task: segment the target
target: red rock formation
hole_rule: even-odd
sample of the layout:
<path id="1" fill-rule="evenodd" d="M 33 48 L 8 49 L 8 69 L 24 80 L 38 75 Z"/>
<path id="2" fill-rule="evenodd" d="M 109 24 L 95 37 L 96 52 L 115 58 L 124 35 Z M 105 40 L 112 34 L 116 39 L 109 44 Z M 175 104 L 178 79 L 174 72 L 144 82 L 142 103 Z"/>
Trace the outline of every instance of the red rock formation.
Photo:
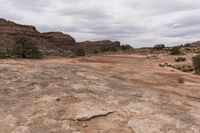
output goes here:
<path id="1" fill-rule="evenodd" d="M 71 48 L 71 47 L 75 46 L 76 42 L 74 38 L 69 35 L 65 34 L 61 32 L 54 32 L 42 33 L 38 32 L 34 26 L 23 25 L 17 24 L 13 22 L 4 19 L 0 19 L 0 44 L 8 45 L 12 43 L 13 41 L 13 36 L 20 35 L 28 36 L 32 38 L 35 41 L 37 41 L 38 45 L 43 45 L 43 47 L 45 47 L 44 45 L 48 45 L 48 47 L 67 49 Z"/>
<path id="2" fill-rule="evenodd" d="M 61 32 L 46 32 L 48 33 L 43 33 L 44 36 L 48 38 L 49 38 L 49 40 L 53 42 L 56 46 L 62 48 L 66 48 L 73 47 L 76 43 L 75 39 L 73 38 L 69 35 L 67 35 Z"/>
<path id="3" fill-rule="evenodd" d="M 3 34 L 1 33 L 8 34 L 13 34 L 11 35 L 19 34 L 34 35 L 40 35 L 40 34 L 36 29 L 34 26 L 30 26 L 17 24 L 13 22 L 5 20 L 6 19 L 0 19 L 0 33 Z"/>

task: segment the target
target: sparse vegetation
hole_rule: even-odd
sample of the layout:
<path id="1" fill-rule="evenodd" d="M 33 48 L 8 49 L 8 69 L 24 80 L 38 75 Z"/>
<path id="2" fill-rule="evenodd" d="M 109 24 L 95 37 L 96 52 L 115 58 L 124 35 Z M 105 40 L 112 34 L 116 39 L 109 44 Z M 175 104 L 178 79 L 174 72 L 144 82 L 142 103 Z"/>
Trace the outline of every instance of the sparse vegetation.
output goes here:
<path id="1" fill-rule="evenodd" d="M 86 55 L 86 51 L 85 53 L 84 49 L 80 48 L 77 48 L 72 50 L 75 54 L 77 56 L 85 56 Z"/>
<path id="2" fill-rule="evenodd" d="M 196 74 L 200 75 L 200 54 L 196 55 L 198 56 L 193 57 L 193 63 L 194 69 Z"/>
<path id="3" fill-rule="evenodd" d="M 171 55 L 180 55 L 181 54 L 180 47 L 178 46 L 176 46 L 172 48 L 171 51 Z"/>
<path id="4" fill-rule="evenodd" d="M 92 54 L 96 54 L 95 55 L 99 53 L 99 50 L 97 49 L 93 49 L 92 52 Z"/>
<path id="5" fill-rule="evenodd" d="M 179 57 L 175 58 L 175 61 L 178 62 L 185 62 L 186 60 L 186 58 L 184 57 Z"/>
<path id="6" fill-rule="evenodd" d="M 38 59 L 42 58 L 42 55 L 35 43 L 29 38 L 28 37 L 20 36 L 21 37 L 16 37 L 15 39 L 15 43 L 13 44 L 12 53 L 15 56 L 21 58 L 25 58 Z"/>
<path id="7" fill-rule="evenodd" d="M 5 54 L 4 53 L 0 51 L 0 59 L 4 59 L 5 58 Z"/>
<path id="8" fill-rule="evenodd" d="M 100 51 L 104 53 L 105 52 L 117 52 L 118 49 L 116 47 L 110 46 L 104 46 L 100 48 Z"/>
<path id="9" fill-rule="evenodd" d="M 159 50 L 161 50 L 165 48 L 165 45 L 163 44 L 158 44 L 154 46 L 154 49 Z"/>
<path id="10" fill-rule="evenodd" d="M 183 46 L 185 47 L 190 47 L 191 45 L 192 44 L 188 43 Z"/>
<path id="11" fill-rule="evenodd" d="M 133 48 L 129 45 L 121 45 L 121 50 L 125 51 L 130 49 Z"/>

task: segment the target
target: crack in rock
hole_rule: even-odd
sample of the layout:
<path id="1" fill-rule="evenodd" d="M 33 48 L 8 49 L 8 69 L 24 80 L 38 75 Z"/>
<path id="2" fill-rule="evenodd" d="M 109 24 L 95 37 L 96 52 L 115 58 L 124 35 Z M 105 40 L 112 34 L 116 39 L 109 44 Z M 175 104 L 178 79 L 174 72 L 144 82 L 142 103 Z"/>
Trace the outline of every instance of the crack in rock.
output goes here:
<path id="1" fill-rule="evenodd" d="M 95 118 L 100 117 L 104 117 L 109 115 L 115 112 L 116 111 L 109 111 L 107 112 L 103 111 L 105 112 L 100 112 L 93 114 L 84 114 L 77 117 L 76 120 L 81 121 L 88 121 Z"/>

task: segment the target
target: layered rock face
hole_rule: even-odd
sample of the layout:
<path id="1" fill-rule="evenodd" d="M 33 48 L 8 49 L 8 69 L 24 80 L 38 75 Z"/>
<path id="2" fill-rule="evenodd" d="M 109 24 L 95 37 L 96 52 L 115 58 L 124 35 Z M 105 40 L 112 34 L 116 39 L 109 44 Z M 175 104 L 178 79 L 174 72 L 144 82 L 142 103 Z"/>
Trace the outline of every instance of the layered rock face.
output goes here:
<path id="1" fill-rule="evenodd" d="M 12 35 L 19 34 L 34 35 L 40 35 L 40 34 L 36 29 L 34 26 L 30 26 L 17 24 L 13 22 L 5 20 L 6 19 L 0 19 L 0 33 L 3 34 L 1 33 L 8 34 L 14 34 Z"/>
<path id="2" fill-rule="evenodd" d="M 54 48 L 63 49 L 63 48 L 67 50 L 67 49 L 72 47 L 75 46 L 76 42 L 74 38 L 69 35 L 59 32 L 54 32 L 42 33 L 38 32 L 34 26 L 22 25 L 14 23 L 15 22 L 8 21 L 4 19 L 0 19 L 0 42 L 1 46 L 5 46 L 6 45 L 8 46 L 13 43 L 13 37 L 20 35 L 28 36 L 32 38 L 33 40 L 37 42 L 40 47 Z"/>
<path id="3" fill-rule="evenodd" d="M 61 48 L 67 48 L 65 49 L 69 48 L 74 47 L 74 46 L 76 43 L 75 39 L 69 35 L 65 34 L 61 32 L 46 32 L 48 33 L 44 33 L 42 34 L 57 46 Z"/>

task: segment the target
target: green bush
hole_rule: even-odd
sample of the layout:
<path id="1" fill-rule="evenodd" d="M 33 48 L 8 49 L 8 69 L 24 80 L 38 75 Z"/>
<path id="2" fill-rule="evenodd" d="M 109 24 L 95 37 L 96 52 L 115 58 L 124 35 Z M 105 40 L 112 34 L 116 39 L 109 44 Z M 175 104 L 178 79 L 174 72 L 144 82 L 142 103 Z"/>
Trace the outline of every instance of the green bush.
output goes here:
<path id="1" fill-rule="evenodd" d="M 110 51 L 110 47 L 106 46 L 104 46 L 100 48 L 100 51 L 103 52 L 109 52 Z"/>
<path id="2" fill-rule="evenodd" d="M 99 50 L 95 49 L 93 49 L 92 52 L 92 54 L 96 54 L 95 55 L 99 53 Z"/>
<path id="3" fill-rule="evenodd" d="M 200 54 L 194 57 L 193 58 L 193 63 L 194 69 L 196 74 L 200 75 Z"/>
<path id="4" fill-rule="evenodd" d="M 180 47 L 176 46 L 172 48 L 171 51 L 171 55 L 180 55 L 181 51 L 180 52 Z"/>
<path id="5" fill-rule="evenodd" d="M 186 61 L 186 58 L 184 57 L 179 57 L 175 58 L 175 61 L 178 62 L 182 62 Z"/>
<path id="6" fill-rule="evenodd" d="M 125 51 L 130 49 L 133 48 L 129 45 L 121 45 L 121 50 Z"/>
<path id="7" fill-rule="evenodd" d="M 119 50 L 115 47 L 110 47 L 110 52 L 117 52 Z"/>
<path id="8" fill-rule="evenodd" d="M 100 51 L 103 52 L 117 52 L 118 49 L 116 47 L 110 46 L 104 46 L 100 48 Z"/>
<path id="9" fill-rule="evenodd" d="M 79 48 L 71 50 L 74 52 L 76 56 L 85 56 L 86 54 L 84 50 L 85 49 Z"/>
<path id="10" fill-rule="evenodd" d="M 5 54 L 4 53 L 0 51 L 0 59 L 4 59 L 5 58 Z"/>
<path id="11" fill-rule="evenodd" d="M 163 44 L 158 44 L 154 46 L 154 49 L 159 50 L 161 50 L 165 48 L 165 45 Z"/>
<path id="12" fill-rule="evenodd" d="M 185 47 L 191 47 L 191 45 L 192 44 L 188 43 L 183 46 Z"/>
<path id="13" fill-rule="evenodd" d="M 13 55 L 18 57 L 21 58 L 25 58 L 38 59 L 42 58 L 42 56 L 41 52 L 40 52 L 38 47 L 36 45 L 31 39 L 27 37 L 22 36 L 20 37 L 16 37 L 15 39 L 15 43 L 13 44 L 12 53 Z"/>

